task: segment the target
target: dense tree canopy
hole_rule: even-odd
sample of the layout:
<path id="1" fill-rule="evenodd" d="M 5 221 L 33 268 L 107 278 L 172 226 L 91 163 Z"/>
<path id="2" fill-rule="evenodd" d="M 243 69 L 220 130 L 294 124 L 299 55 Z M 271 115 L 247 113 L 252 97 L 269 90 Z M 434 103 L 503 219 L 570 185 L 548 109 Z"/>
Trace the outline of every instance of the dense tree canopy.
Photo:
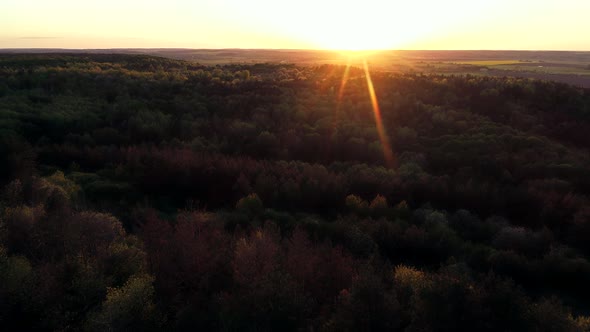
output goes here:
<path id="1" fill-rule="evenodd" d="M 512 78 L 409 74 L 371 73 L 394 163 L 387 163 L 363 71 L 352 67 L 344 84 L 345 67 L 327 65 L 302 67 L 286 64 L 243 64 L 211 66 L 147 56 L 105 55 L 0 55 L 0 323 L 15 330 L 193 330 L 446 331 L 571 331 L 590 330 L 590 293 L 586 284 L 590 277 L 590 91 L 559 83 Z"/>

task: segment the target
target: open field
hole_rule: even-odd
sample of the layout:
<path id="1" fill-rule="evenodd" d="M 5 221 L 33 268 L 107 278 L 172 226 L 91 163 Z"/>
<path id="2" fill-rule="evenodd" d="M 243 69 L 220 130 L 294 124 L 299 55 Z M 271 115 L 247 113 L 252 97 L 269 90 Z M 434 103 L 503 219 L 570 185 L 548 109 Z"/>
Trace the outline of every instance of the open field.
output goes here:
<path id="1" fill-rule="evenodd" d="M 461 61 L 456 63 L 462 64 L 466 64 L 482 66 L 489 66 L 506 65 L 525 64 L 529 64 L 533 63 L 535 64 L 539 62 L 537 62 L 521 60 L 477 60 L 473 61 Z"/>

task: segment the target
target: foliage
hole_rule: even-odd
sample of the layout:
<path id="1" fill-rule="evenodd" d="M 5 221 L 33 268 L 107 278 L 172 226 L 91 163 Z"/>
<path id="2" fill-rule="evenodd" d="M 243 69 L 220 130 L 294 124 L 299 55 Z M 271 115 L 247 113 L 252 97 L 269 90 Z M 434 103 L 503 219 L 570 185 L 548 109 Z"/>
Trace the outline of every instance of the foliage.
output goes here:
<path id="1" fill-rule="evenodd" d="M 351 68 L 346 85 L 341 82 L 346 67 L 326 65 L 299 67 L 288 64 L 240 64 L 211 66 L 147 56 L 97 55 L 9 55 L 0 58 L 0 323 L 15 330 L 216 330 L 269 331 L 273 330 L 364 331 L 374 330 L 439 331 L 565 331 L 588 330 L 590 261 L 590 141 L 590 91 L 559 83 L 504 77 L 371 73 L 395 163 L 387 163 L 362 69 Z"/>
<path id="2" fill-rule="evenodd" d="M 152 284 L 153 278 L 143 275 L 138 276 L 132 276 L 121 288 L 108 288 L 106 298 L 99 313 L 90 319 L 90 329 L 101 331 L 107 330 L 112 331 L 135 331 L 158 330 L 160 323 L 160 318 L 153 300 L 154 294 L 154 290 Z"/>

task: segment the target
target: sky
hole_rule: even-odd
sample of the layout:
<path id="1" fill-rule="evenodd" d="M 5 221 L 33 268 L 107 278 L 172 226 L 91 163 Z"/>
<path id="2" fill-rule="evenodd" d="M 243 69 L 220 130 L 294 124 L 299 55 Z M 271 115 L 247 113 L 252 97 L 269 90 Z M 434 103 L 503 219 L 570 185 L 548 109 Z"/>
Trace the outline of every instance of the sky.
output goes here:
<path id="1" fill-rule="evenodd" d="M 361 0 L 287 0 L 52 0 L 1 0 L 0 5 L 0 48 L 225 48 L 320 49 L 386 49 L 567 50 L 590 50 L 590 0 Z"/>

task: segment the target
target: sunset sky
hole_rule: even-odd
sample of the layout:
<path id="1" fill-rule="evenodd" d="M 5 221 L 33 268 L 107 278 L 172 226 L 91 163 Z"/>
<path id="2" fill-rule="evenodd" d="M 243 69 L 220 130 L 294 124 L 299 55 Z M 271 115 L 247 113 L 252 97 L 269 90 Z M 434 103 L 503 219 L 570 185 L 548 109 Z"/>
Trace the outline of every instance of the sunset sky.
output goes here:
<path id="1" fill-rule="evenodd" d="M 0 7 L 0 48 L 132 48 L 155 47 L 212 48 L 368 49 L 497 49 L 590 50 L 590 0 L 444 0 L 382 1 L 372 0 L 354 1 L 308 0 L 290 1 L 268 0 L 84 0 L 2 0 Z"/>

